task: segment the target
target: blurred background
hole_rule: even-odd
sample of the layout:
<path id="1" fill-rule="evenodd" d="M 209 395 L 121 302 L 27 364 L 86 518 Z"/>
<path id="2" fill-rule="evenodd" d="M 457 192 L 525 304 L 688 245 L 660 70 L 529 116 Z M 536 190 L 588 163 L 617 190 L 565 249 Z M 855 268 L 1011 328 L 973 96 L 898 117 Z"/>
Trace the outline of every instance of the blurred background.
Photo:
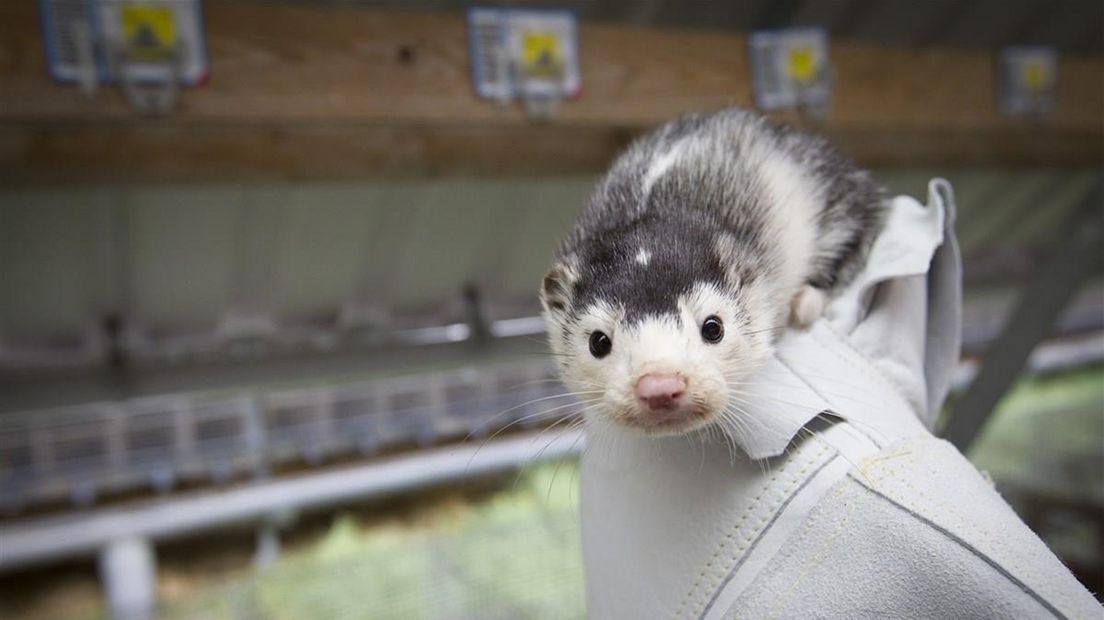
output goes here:
<path id="1" fill-rule="evenodd" d="M 565 618 L 585 615 L 577 519 L 578 404 L 564 395 L 546 355 L 535 292 L 555 245 L 608 163 L 634 136 L 680 113 L 738 105 L 767 108 L 772 117 L 825 134 L 896 193 L 926 201 L 928 179 L 942 175 L 954 184 L 965 269 L 964 354 L 941 433 L 960 446 L 1093 592 L 1104 591 L 1104 270 L 1100 243 L 1104 149 L 1104 7 L 1096 0 L 816 0 L 499 2 L 482 14 L 454 0 L 133 0 L 12 0 L 0 6 L 0 618 Z"/>

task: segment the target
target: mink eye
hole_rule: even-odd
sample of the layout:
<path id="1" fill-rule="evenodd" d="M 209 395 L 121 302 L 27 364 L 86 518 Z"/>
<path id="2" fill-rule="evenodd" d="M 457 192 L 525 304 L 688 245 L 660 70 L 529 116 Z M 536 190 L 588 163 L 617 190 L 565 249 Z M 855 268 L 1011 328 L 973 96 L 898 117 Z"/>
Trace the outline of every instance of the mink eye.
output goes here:
<path id="1" fill-rule="evenodd" d="M 724 333 L 724 327 L 720 318 L 712 314 L 704 320 L 701 329 L 701 334 L 703 339 L 709 343 L 718 343 L 723 339 Z"/>
<path id="2" fill-rule="evenodd" d="M 592 355 L 596 358 L 602 358 L 608 355 L 612 348 L 612 341 L 606 334 L 600 331 L 595 331 L 591 333 L 589 340 L 589 349 Z"/>

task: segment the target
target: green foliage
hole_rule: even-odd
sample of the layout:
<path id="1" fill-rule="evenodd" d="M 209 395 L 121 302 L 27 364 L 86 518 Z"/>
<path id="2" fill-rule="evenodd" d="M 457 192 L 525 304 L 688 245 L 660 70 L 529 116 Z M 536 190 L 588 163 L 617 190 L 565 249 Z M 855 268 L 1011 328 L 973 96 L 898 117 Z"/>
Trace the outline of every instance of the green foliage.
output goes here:
<path id="1" fill-rule="evenodd" d="M 1041 489 L 1054 493 L 1076 496 L 1094 495 L 1104 501 L 1104 474 L 1101 470 L 1101 454 L 1104 443 L 1104 366 L 1073 373 L 1022 381 L 1004 399 L 970 452 L 971 460 L 980 468 L 990 473 L 996 480 L 1021 487 Z"/>
<path id="2" fill-rule="evenodd" d="M 276 565 L 257 574 L 239 578 L 195 605 L 164 610 L 169 618 L 270 618 L 275 620 L 389 618 L 566 618 L 584 616 L 582 573 L 576 508 L 577 464 L 566 463 L 541 465 L 521 475 L 513 488 L 458 514 L 455 510 L 433 517 L 428 524 L 361 527 L 351 515 L 339 516 L 325 535 L 309 548 L 284 555 Z"/>

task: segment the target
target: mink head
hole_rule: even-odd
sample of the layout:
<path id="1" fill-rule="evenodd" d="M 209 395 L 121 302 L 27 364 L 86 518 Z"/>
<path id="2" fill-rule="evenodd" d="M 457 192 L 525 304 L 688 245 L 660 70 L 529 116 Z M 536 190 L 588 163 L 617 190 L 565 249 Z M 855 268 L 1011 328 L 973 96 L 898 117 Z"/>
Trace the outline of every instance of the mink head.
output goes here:
<path id="1" fill-rule="evenodd" d="M 587 414 L 656 435 L 682 434 L 735 415 L 728 408 L 739 401 L 740 384 L 759 367 L 770 351 L 775 329 L 780 323 L 777 301 L 767 279 L 733 266 L 741 264 L 733 254 L 746 245 L 705 216 L 666 218 L 652 214 L 590 236 L 557 258 L 544 279 L 540 293 L 551 344 L 565 385 L 587 404 Z"/>

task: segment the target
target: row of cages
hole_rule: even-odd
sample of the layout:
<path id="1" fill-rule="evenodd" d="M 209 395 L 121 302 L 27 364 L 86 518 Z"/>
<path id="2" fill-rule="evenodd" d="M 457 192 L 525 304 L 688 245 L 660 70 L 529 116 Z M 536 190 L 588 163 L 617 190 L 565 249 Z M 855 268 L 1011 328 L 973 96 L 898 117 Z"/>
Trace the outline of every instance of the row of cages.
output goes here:
<path id="1" fill-rule="evenodd" d="M 95 404 L 0 416 L 0 510 L 11 516 L 36 505 L 68 501 L 77 506 L 88 506 L 104 495 L 146 491 L 166 493 L 186 483 L 225 483 L 240 479 L 265 477 L 282 468 L 315 465 L 346 456 L 364 456 L 461 440 L 486 441 L 489 437 L 512 428 L 532 428 L 573 414 L 575 400 L 559 384 L 551 367 L 544 363 L 500 368 L 466 369 L 334 386 L 305 388 L 264 394 L 184 395 Z"/>
<path id="2" fill-rule="evenodd" d="M 20 514 L 28 508 L 60 502 L 87 507 L 106 495 L 148 491 L 166 493 L 183 485 L 227 482 L 266 476 L 296 466 L 315 466 L 344 457 L 367 456 L 461 440 L 481 441 L 511 428 L 528 429 L 572 418 L 583 405 L 562 387 L 549 363 L 530 363 L 496 367 L 468 368 L 337 385 L 293 389 L 266 393 L 190 394 L 98 403 L 48 410 L 0 414 L 0 515 Z M 1100 331 L 1083 337 L 1051 342 L 1039 347 L 1028 366 L 1030 372 L 1045 372 L 1101 361 Z M 956 388 L 962 388 L 976 372 L 976 361 L 965 360 L 956 373 Z"/>

